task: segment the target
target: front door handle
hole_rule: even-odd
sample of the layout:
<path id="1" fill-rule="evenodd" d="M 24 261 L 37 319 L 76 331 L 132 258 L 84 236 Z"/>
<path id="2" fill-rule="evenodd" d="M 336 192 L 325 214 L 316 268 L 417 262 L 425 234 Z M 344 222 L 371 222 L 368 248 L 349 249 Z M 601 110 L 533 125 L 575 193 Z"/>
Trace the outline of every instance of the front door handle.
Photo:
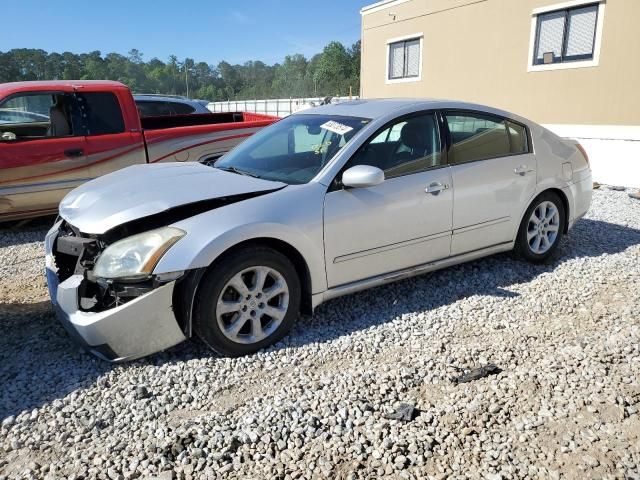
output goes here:
<path id="1" fill-rule="evenodd" d="M 430 194 L 435 195 L 439 194 L 440 192 L 449 188 L 449 185 L 445 183 L 444 184 L 440 182 L 432 182 L 425 190 L 425 192 Z"/>
<path id="2" fill-rule="evenodd" d="M 524 175 L 527 173 L 533 172 L 533 169 L 528 167 L 527 165 L 520 165 L 514 169 L 514 173 L 520 175 Z"/>
<path id="3" fill-rule="evenodd" d="M 78 149 L 68 149 L 64 151 L 65 156 L 71 158 L 75 158 L 80 157 L 84 155 L 84 150 L 80 148 L 76 148 Z"/>

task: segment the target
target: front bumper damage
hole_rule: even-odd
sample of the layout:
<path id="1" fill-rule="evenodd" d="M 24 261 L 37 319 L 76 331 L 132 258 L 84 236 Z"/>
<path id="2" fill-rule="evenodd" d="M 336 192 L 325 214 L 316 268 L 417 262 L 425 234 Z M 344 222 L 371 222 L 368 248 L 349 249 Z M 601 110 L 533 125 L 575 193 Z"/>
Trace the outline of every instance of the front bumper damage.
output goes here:
<path id="1" fill-rule="evenodd" d="M 81 294 L 86 276 L 77 270 L 71 275 L 61 280 L 56 263 L 55 253 L 56 243 L 62 221 L 58 221 L 48 233 L 45 242 L 46 264 L 46 274 L 49 293 L 58 317 L 65 328 L 76 341 L 92 353 L 105 360 L 115 362 L 131 360 L 164 350 L 187 339 L 175 316 L 173 305 L 173 297 L 176 281 L 167 282 L 122 304 L 98 311 L 89 311 L 81 307 L 82 303 Z"/>

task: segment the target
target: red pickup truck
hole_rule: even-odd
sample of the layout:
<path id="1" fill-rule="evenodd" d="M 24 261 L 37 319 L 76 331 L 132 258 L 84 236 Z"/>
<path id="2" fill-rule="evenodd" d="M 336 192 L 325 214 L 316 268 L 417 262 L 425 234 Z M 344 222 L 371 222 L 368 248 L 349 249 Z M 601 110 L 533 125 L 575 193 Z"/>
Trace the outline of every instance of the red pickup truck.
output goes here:
<path id="1" fill-rule="evenodd" d="M 55 213 L 59 202 L 68 191 L 89 180 L 132 164 L 178 161 L 194 161 L 205 162 L 214 160 L 260 129 L 276 121 L 277 117 L 248 113 L 226 113 L 153 117 L 140 118 L 130 90 L 123 84 L 111 81 L 47 81 L 43 82 L 21 82 L 0 84 L 0 221 L 44 215 Z"/>

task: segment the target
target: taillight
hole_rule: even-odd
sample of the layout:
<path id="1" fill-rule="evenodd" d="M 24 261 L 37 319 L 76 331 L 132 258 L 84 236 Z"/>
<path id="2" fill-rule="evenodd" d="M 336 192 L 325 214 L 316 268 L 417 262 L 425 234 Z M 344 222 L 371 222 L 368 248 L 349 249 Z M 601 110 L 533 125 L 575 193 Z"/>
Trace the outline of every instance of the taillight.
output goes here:
<path id="1" fill-rule="evenodd" d="M 589 158 L 587 153 L 585 149 L 580 143 L 576 143 L 576 146 L 577 148 L 581 153 L 585 159 L 587 163 L 588 166 L 590 166 Z"/>

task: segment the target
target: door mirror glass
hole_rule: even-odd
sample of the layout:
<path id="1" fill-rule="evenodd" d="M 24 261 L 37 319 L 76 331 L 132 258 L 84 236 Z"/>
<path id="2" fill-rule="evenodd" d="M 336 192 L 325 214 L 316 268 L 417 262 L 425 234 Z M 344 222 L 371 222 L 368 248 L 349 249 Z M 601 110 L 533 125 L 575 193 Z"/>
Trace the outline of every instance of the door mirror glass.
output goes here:
<path id="1" fill-rule="evenodd" d="M 8 142 L 17 140 L 17 137 L 15 133 L 11 132 L 3 132 L 1 136 L 0 137 L 0 141 L 4 142 Z"/>
<path id="2" fill-rule="evenodd" d="M 346 170 L 342 176 L 342 182 L 344 186 L 355 188 L 363 188 L 375 186 L 381 184 L 385 179 L 385 175 L 382 170 L 376 167 L 368 165 L 356 165 Z"/>

